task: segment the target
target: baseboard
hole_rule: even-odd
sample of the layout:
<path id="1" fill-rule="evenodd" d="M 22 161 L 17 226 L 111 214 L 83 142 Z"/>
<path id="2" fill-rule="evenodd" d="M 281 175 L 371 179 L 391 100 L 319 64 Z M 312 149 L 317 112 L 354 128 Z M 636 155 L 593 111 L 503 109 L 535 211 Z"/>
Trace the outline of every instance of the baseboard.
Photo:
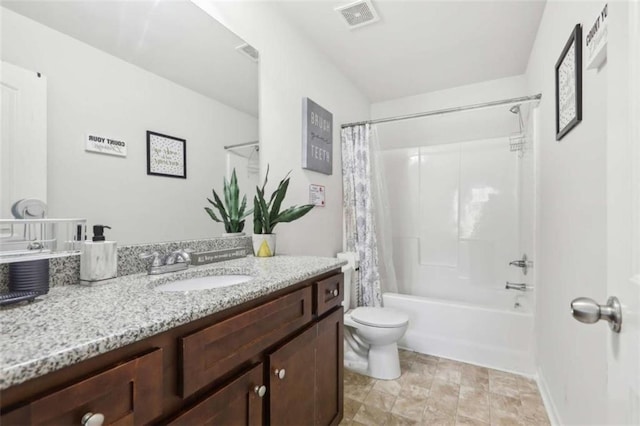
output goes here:
<path id="1" fill-rule="evenodd" d="M 537 368 L 537 381 L 538 385 L 549 420 L 552 426 L 560 426 L 561 424 L 559 415 L 556 407 L 551 396 L 548 386 L 540 368 Z"/>

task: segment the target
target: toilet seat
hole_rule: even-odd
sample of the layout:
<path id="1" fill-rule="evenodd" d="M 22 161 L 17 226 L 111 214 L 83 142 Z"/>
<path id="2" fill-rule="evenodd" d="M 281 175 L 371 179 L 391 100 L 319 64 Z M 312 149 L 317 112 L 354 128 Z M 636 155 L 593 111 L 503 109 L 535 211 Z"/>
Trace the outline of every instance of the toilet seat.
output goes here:
<path id="1" fill-rule="evenodd" d="M 378 307 L 358 307 L 350 312 L 351 319 L 360 324 L 372 327 L 385 328 L 394 328 L 401 327 L 407 324 L 410 318 L 404 313 L 393 309 Z"/>

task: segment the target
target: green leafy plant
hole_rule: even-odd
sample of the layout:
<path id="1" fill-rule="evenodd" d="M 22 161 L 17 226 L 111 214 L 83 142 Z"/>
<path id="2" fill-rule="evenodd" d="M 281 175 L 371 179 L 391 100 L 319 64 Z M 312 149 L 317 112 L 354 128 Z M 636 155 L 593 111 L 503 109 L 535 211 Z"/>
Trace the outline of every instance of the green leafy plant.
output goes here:
<path id="1" fill-rule="evenodd" d="M 256 187 L 257 192 L 254 198 L 254 234 L 272 234 L 275 226 L 279 223 L 291 222 L 300 218 L 309 212 L 315 206 L 311 204 L 290 207 L 283 211 L 280 210 L 290 182 L 290 171 L 279 184 L 277 188 L 271 195 L 268 204 L 265 198 L 265 188 L 267 184 L 269 171 L 269 166 L 267 170 L 262 187 Z"/>
<path id="2" fill-rule="evenodd" d="M 237 233 L 243 231 L 246 217 L 252 214 L 253 210 L 246 210 L 247 199 L 245 194 L 240 203 L 240 192 L 237 180 L 236 172 L 234 167 L 230 181 L 224 178 L 224 184 L 223 188 L 225 201 L 224 204 L 214 189 L 212 189 L 214 200 L 207 198 L 208 202 L 212 204 L 212 206 L 218 210 L 221 220 L 210 207 L 204 207 L 205 210 L 214 221 L 224 223 L 226 233 Z"/>

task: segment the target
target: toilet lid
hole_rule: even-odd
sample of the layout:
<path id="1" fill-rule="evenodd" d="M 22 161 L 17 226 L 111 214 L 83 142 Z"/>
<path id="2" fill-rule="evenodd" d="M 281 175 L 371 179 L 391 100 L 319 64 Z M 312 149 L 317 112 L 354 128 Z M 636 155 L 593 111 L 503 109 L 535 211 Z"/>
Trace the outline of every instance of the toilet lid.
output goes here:
<path id="1" fill-rule="evenodd" d="M 409 320 L 408 314 L 389 308 L 373 307 L 360 307 L 355 309 L 351 313 L 351 318 L 356 322 L 367 326 L 386 328 L 397 327 L 405 325 Z"/>

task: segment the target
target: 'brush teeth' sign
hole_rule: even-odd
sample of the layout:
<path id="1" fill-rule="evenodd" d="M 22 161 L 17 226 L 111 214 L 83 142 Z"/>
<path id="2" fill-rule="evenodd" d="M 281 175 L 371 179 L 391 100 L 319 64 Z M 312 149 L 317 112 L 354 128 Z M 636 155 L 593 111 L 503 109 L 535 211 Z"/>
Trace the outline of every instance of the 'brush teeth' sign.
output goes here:
<path id="1" fill-rule="evenodd" d="M 120 139 L 113 138 L 102 136 L 93 133 L 89 133 L 86 135 L 85 146 L 85 150 L 88 151 L 111 155 L 126 157 L 127 153 L 127 143 Z"/>
<path id="2" fill-rule="evenodd" d="M 332 113 L 323 108 L 308 98 L 303 98 L 303 117 L 302 136 L 303 140 L 302 153 L 302 168 L 330 175 L 332 174 L 333 126 Z"/>

